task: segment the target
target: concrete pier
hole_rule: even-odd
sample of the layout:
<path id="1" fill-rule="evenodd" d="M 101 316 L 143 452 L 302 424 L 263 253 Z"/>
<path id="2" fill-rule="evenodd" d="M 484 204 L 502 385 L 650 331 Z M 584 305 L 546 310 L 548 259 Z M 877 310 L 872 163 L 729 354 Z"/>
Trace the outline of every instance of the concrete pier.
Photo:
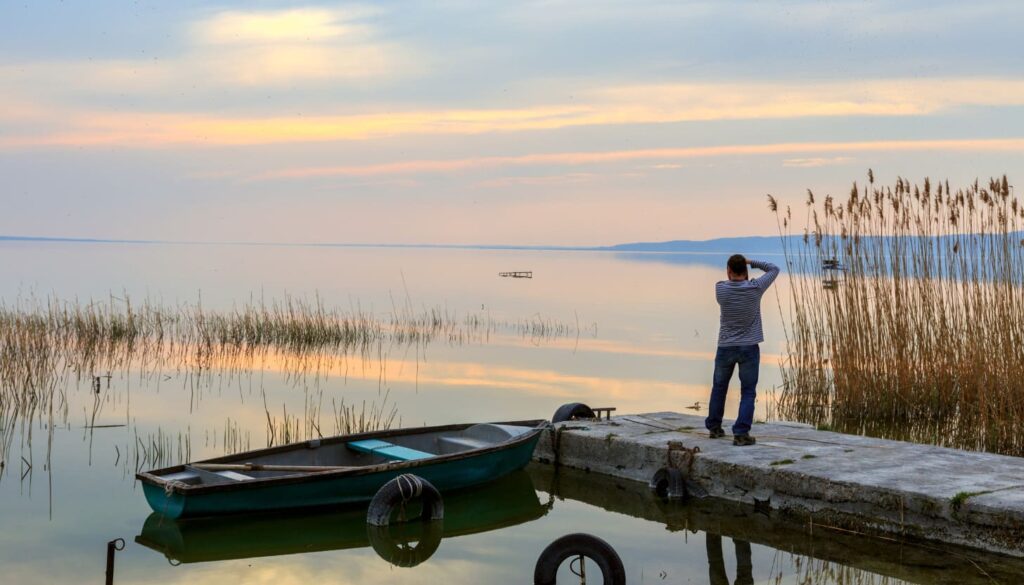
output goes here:
<path id="1" fill-rule="evenodd" d="M 582 502 L 611 512 L 663 524 L 669 533 L 683 533 L 685 538 L 699 538 L 715 535 L 741 540 L 809 558 L 811 567 L 817 561 L 839 564 L 884 577 L 875 579 L 869 575 L 849 576 L 843 582 L 842 578 L 794 580 L 804 584 L 827 582 L 856 583 L 860 585 L 885 585 L 895 578 L 907 583 L 961 585 L 1019 584 L 1024 573 L 1024 559 L 941 543 L 893 542 L 891 537 L 876 538 L 860 536 L 845 530 L 831 530 L 774 512 L 762 513 L 745 504 L 713 498 L 672 503 L 652 496 L 646 484 L 567 468 L 534 463 L 529 470 L 537 489 L 552 496 Z M 683 583 L 680 579 L 666 583 Z"/>
<path id="2" fill-rule="evenodd" d="M 814 525 L 894 535 L 909 539 L 937 541 L 1024 557 L 1024 459 L 822 431 L 797 423 L 755 424 L 756 446 L 733 447 L 730 436 L 711 440 L 703 426 L 703 417 L 669 412 L 617 416 L 607 421 L 571 421 L 558 424 L 542 437 L 534 456 L 540 461 L 647 483 L 660 468 L 669 465 L 683 470 L 714 497 L 744 503 Z"/>

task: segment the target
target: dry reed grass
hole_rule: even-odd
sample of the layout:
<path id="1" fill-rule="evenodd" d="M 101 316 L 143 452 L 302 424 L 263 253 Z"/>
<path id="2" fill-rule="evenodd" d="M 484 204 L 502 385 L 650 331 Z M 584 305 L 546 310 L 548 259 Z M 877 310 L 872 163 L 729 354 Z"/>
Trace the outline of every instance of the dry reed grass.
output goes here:
<path id="1" fill-rule="evenodd" d="M 305 410 L 302 414 L 289 413 L 286 406 L 282 406 L 282 416 L 279 420 L 265 405 L 267 424 L 267 434 L 266 443 L 267 447 L 329 436 L 350 434 L 391 429 L 398 415 L 397 406 L 389 403 L 389 391 L 384 391 L 380 404 L 373 400 L 368 406 L 365 400 L 359 406 L 348 404 L 342 399 L 339 403 L 332 398 L 328 412 L 329 422 L 333 424 L 333 428 L 325 428 L 322 422 L 324 412 L 322 404 L 322 392 L 317 392 L 319 399 L 315 402 L 308 393 Z"/>
<path id="2" fill-rule="evenodd" d="M 952 191 L 948 182 L 914 185 L 900 177 L 893 186 L 878 186 L 870 170 L 867 185 L 854 186 L 842 202 L 828 195 L 818 203 L 810 190 L 806 201 L 807 217 L 802 237 L 792 237 L 793 210 L 779 210 L 777 201 L 769 195 L 769 206 L 778 219 L 793 287 L 787 334 L 788 354 L 783 364 L 784 387 L 778 407 L 781 414 L 839 430 L 1013 454 L 1024 454 L 1024 267 L 1024 208 L 1013 195 L 1006 177 Z M 824 266 L 832 258 L 848 268 L 840 277 Z"/>
<path id="3" fill-rule="evenodd" d="M 200 302 L 169 308 L 112 296 L 105 302 L 62 301 L 57 299 L 19 299 L 12 305 L 0 304 L 0 400 L 10 405 L 44 404 L 59 374 L 69 370 L 80 380 L 103 372 L 135 366 L 183 366 L 199 372 L 214 367 L 245 369 L 254 357 L 265 356 L 270 352 L 287 356 L 296 375 L 306 372 L 327 356 L 350 355 L 370 357 L 387 345 L 422 345 L 438 341 L 454 344 L 484 341 L 499 328 L 533 338 L 569 335 L 571 326 L 537 317 L 512 323 L 499 322 L 472 313 L 464 318 L 438 308 L 395 310 L 388 321 L 358 309 L 347 311 L 326 307 L 318 297 L 311 301 L 289 297 L 267 303 L 260 301 L 226 311 L 206 310 Z"/>
<path id="4" fill-rule="evenodd" d="M 29 297 L 16 299 L 12 304 L 0 303 L 0 462 L 6 461 L 18 428 L 32 430 L 24 421 L 60 418 L 67 424 L 68 388 L 91 387 L 95 392 L 91 419 L 95 419 L 100 405 L 101 380 L 114 372 L 137 372 L 144 382 L 158 382 L 165 372 L 184 374 L 194 402 L 206 388 L 265 366 L 280 368 L 289 382 L 297 386 L 315 384 L 335 372 L 348 376 L 350 357 L 365 364 L 375 361 L 381 364 L 380 389 L 385 391 L 387 348 L 393 346 L 417 347 L 417 360 L 427 344 L 439 341 L 453 345 L 487 341 L 493 332 L 510 332 L 535 341 L 576 332 L 571 326 L 539 317 L 513 322 L 498 322 L 485 315 L 471 314 L 463 318 L 441 308 L 414 309 L 410 301 L 384 318 L 357 308 L 346 311 L 325 306 L 318 296 L 311 300 L 287 297 L 269 302 L 257 301 L 225 311 L 208 310 L 199 302 L 169 307 L 112 295 L 102 302 Z M 383 404 L 331 405 L 329 416 L 336 434 L 391 428 L 398 411 Z M 160 431 L 128 445 L 122 460 L 139 466 L 174 461 L 191 453 L 190 442 L 178 448 L 173 442 L 191 441 L 187 434 L 173 439 Z M 268 445 L 320 436 L 320 405 L 311 405 L 308 393 L 306 411 L 301 418 L 285 412 L 280 420 L 268 414 Z M 223 440 L 226 452 L 247 449 L 251 439 L 228 421 Z M 96 421 L 86 419 L 87 427 Z"/>

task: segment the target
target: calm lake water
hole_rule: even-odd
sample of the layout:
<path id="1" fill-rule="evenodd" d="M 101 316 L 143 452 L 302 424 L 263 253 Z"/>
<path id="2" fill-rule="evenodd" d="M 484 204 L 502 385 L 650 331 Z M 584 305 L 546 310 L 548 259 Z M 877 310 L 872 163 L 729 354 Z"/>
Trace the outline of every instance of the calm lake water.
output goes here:
<path id="1" fill-rule="evenodd" d="M 128 545 L 117 556 L 116 583 L 309 583 L 529 583 L 538 553 L 553 539 L 570 532 L 589 532 L 608 540 L 621 554 L 631 583 L 723 584 L 721 569 L 736 583 L 991 583 L 1011 576 L 1018 566 L 1005 559 L 806 530 L 740 507 L 711 502 L 669 505 L 648 495 L 642 486 L 536 466 L 485 489 L 450 497 L 443 537 L 428 559 L 384 559 L 367 535 L 362 510 L 180 523 L 153 518 L 133 475 L 138 468 L 221 455 L 228 449 L 266 447 L 270 423 L 302 438 L 319 430 L 329 435 L 340 403 L 395 411 L 402 426 L 549 417 L 561 403 L 580 401 L 629 413 L 674 410 L 705 413 L 718 320 L 712 285 L 722 277 L 725 256 L 578 252 L 254 246 L 0 243 L 0 297 L 8 306 L 30 297 L 117 303 L 126 297 L 172 307 L 188 301 L 215 311 L 280 298 L 319 299 L 325 306 L 369 312 L 388 322 L 397 311 L 440 309 L 460 320 L 475 316 L 489 325 L 464 338 L 403 346 L 382 346 L 372 354 L 304 363 L 280 352 L 237 361 L 212 361 L 202 373 L 181 365 L 138 362 L 122 368 L 67 377 L 54 410 L 1 421 L 10 445 L 0 480 L 0 583 L 91 583 L 103 579 L 106 541 L 123 537 Z M 771 387 L 781 384 L 777 363 L 785 345 L 778 306 L 788 303 L 785 276 L 764 300 L 765 329 L 758 419 L 769 413 Z M 499 278 L 499 271 L 532 270 L 533 279 Z M 738 391 L 735 380 L 727 415 L 735 412 Z M 93 391 L 93 376 L 102 376 L 99 394 Z M 560 582 L 570 583 L 567 563 Z"/>

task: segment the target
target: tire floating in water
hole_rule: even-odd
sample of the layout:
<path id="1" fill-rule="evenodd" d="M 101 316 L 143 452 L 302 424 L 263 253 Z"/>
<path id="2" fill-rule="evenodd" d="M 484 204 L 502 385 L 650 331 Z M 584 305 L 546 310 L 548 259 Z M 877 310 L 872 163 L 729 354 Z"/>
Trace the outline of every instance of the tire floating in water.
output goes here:
<path id="1" fill-rule="evenodd" d="M 592 535 L 583 533 L 574 533 L 560 537 L 547 546 L 539 557 L 535 566 L 534 585 L 555 585 L 559 568 L 565 560 L 571 557 L 584 557 L 593 561 L 601 571 L 602 581 L 605 585 L 624 585 L 626 581 L 624 566 L 617 552 L 604 540 Z"/>
<path id="2" fill-rule="evenodd" d="M 404 507 L 408 502 L 418 499 L 422 502 L 421 520 L 426 522 L 442 519 L 444 514 L 443 501 L 439 492 L 431 483 L 421 477 L 411 474 L 403 474 L 385 483 L 376 493 L 369 505 L 367 513 L 367 523 L 373 526 L 388 526 L 393 512 L 397 507 Z"/>

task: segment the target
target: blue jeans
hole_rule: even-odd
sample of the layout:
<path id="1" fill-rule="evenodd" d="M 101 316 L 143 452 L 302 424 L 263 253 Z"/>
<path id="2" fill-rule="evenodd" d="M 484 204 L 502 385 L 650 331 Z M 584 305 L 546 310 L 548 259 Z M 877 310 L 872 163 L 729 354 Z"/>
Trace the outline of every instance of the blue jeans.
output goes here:
<path id="1" fill-rule="evenodd" d="M 758 379 L 760 355 L 759 346 L 755 345 L 718 347 L 716 354 L 712 389 L 709 407 L 709 414 L 704 423 L 709 430 L 721 427 L 722 423 L 727 392 L 736 365 L 739 364 L 739 377 L 741 385 L 741 397 L 738 415 L 732 429 L 733 435 L 742 435 L 749 434 L 752 425 L 756 396 L 756 387 Z"/>

